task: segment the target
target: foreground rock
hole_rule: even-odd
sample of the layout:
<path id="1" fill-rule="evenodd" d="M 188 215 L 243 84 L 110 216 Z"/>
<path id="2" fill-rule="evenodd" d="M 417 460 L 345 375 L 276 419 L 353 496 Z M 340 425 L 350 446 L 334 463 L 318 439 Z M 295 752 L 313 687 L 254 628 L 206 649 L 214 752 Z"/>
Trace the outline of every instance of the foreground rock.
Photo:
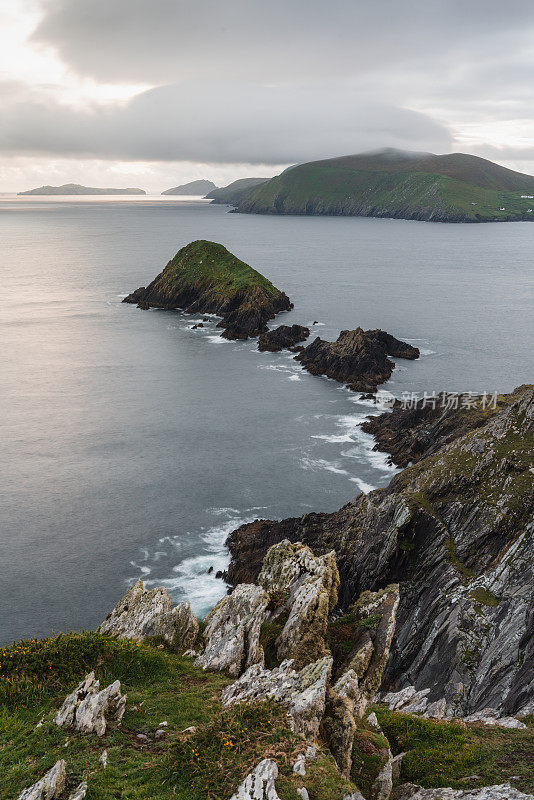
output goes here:
<path id="1" fill-rule="evenodd" d="M 205 650 L 195 661 L 195 665 L 207 670 L 226 670 L 230 675 L 235 677 L 242 674 L 247 668 L 254 664 L 263 664 L 264 658 L 263 650 L 259 642 L 261 626 L 269 600 L 267 593 L 257 586 L 244 584 L 237 587 L 232 594 L 224 597 L 208 615 L 204 632 Z"/>
<path id="2" fill-rule="evenodd" d="M 297 669 L 327 654 L 324 639 L 329 614 L 336 604 L 339 578 L 334 551 L 317 558 L 308 547 L 285 540 L 269 549 L 265 557 L 262 569 L 258 577 L 258 583 L 270 594 L 272 610 L 265 620 L 271 622 L 287 615 L 285 623 L 275 642 L 278 660 L 292 658 Z"/>
<path id="3" fill-rule="evenodd" d="M 297 672 L 294 668 L 292 660 L 287 660 L 272 670 L 267 670 L 259 664 L 253 665 L 232 685 L 223 690 L 222 700 L 225 705 L 244 702 L 249 703 L 271 700 L 278 702 L 288 710 L 292 730 L 305 738 L 312 738 L 317 735 L 324 714 L 327 685 L 331 674 L 332 658 L 325 657 Z"/>
<path id="4" fill-rule="evenodd" d="M 275 761 L 269 759 L 263 759 L 256 767 L 245 779 L 229 800 L 280 800 L 275 787 L 275 781 L 278 776 L 278 768 Z"/>
<path id="5" fill-rule="evenodd" d="M 261 335 L 258 342 L 258 350 L 263 351 L 277 352 L 282 350 L 291 348 L 308 338 L 310 334 L 309 328 L 295 324 L 291 326 L 282 325 Z"/>
<path id="6" fill-rule="evenodd" d="M 65 787 L 66 777 L 66 762 L 60 759 L 46 774 L 45 776 L 32 786 L 24 790 L 20 795 L 18 800 L 53 800 L 60 797 Z"/>
<path id="7" fill-rule="evenodd" d="M 225 329 L 222 335 L 230 339 L 246 339 L 250 336 L 257 336 L 267 330 L 267 322 L 279 312 L 289 310 L 292 305 L 287 295 L 276 288 L 268 279 L 233 255 L 222 244 L 201 240 L 191 243 L 180 250 L 148 287 L 141 287 L 125 298 L 123 302 L 136 304 L 141 308 L 181 309 L 193 313 L 211 313 L 224 317 L 219 326 Z"/>
<path id="8" fill-rule="evenodd" d="M 374 392 L 379 384 L 386 382 L 390 377 L 395 366 L 388 356 L 413 360 L 419 358 L 419 350 L 405 342 L 401 341 L 384 331 L 378 330 L 365 331 L 359 327 L 354 330 L 346 330 L 341 332 L 336 342 L 330 342 L 317 338 L 300 352 L 296 357 L 312 375 L 323 375 L 346 384 L 353 391 Z"/>
<path id="9" fill-rule="evenodd" d="M 277 522 L 264 520 L 240 527 L 227 540 L 233 558 L 226 577 L 231 581 L 255 580 L 268 547 L 283 539 L 306 544 L 317 554 L 336 551 L 341 583 L 338 591 L 341 608 L 348 609 L 365 589 L 376 590 L 388 582 L 401 582 L 396 634 L 385 676 L 389 689 L 412 685 L 419 691 L 431 687 L 428 704 L 445 699 L 454 714 L 462 716 L 491 706 L 503 715 L 512 715 L 529 706 L 534 696 L 534 601 L 531 590 L 534 579 L 534 490 L 532 454 L 534 450 L 534 388 L 526 386 L 506 397 L 495 413 L 486 413 L 485 423 L 466 431 L 395 476 L 387 488 L 360 495 L 336 513 L 310 514 Z"/>
<path id="10" fill-rule="evenodd" d="M 66 699 L 53 720 L 57 726 L 67 726 L 86 733 L 94 733 L 99 737 L 103 736 L 107 729 L 118 727 L 124 714 L 126 703 L 126 695 L 121 695 L 121 688 L 120 681 L 116 681 L 100 691 L 99 681 L 95 679 L 95 675 L 92 671 Z"/>
<path id="11" fill-rule="evenodd" d="M 441 800 L 533 800 L 534 795 L 525 794 L 513 788 L 509 783 L 468 790 L 455 790 L 451 788 L 441 788 L 425 789 L 421 787 L 410 784 L 399 787 L 394 796 L 396 800 Z"/>
<path id="12" fill-rule="evenodd" d="M 198 634 L 198 622 L 192 613 L 190 604 L 186 601 L 173 608 L 171 599 L 166 589 L 162 587 L 145 590 L 142 581 L 138 580 L 115 607 L 98 629 L 100 633 L 141 641 L 149 637 L 161 636 L 170 648 L 186 650 L 192 647 Z"/>

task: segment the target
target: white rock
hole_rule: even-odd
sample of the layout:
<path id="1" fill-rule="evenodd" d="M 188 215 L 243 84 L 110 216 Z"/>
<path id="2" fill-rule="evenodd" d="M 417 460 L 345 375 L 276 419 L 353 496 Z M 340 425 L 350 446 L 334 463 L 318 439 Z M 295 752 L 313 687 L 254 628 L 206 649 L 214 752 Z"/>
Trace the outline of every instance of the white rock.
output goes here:
<path id="1" fill-rule="evenodd" d="M 100 626 L 98 632 L 139 641 L 152 636 L 161 636 L 172 649 L 187 649 L 192 647 L 198 634 L 198 622 L 192 613 L 189 602 L 183 602 L 174 608 L 166 588 L 160 587 L 145 591 L 142 581 L 138 579 Z"/>
<path id="2" fill-rule="evenodd" d="M 374 711 L 367 716 L 366 721 L 370 729 L 377 733 L 382 734 L 383 732 Z"/>
<path id="3" fill-rule="evenodd" d="M 66 762 L 60 759 L 39 781 L 32 786 L 24 790 L 19 796 L 18 800 L 52 800 L 59 797 L 65 788 L 66 772 Z"/>
<path id="4" fill-rule="evenodd" d="M 99 762 L 103 768 L 107 768 L 108 756 L 107 750 L 104 750 L 101 755 L 99 759 Z"/>
<path id="5" fill-rule="evenodd" d="M 253 665 L 233 684 L 223 690 L 222 697 L 223 704 L 228 705 L 241 702 L 255 702 L 269 700 L 275 700 L 288 710 L 292 730 L 306 737 L 312 737 L 317 734 L 325 709 L 326 689 L 332 666 L 332 658 L 325 657 L 297 672 L 292 668 L 293 660 L 286 660 L 278 667 L 272 670 L 266 670 L 259 664 Z"/>
<path id="6" fill-rule="evenodd" d="M 393 757 L 392 764 L 392 776 L 394 784 L 399 780 L 402 766 L 402 761 L 407 752 L 402 752 Z"/>
<path id="7" fill-rule="evenodd" d="M 415 686 L 410 685 L 397 692 L 390 692 L 381 698 L 381 702 L 387 706 L 391 710 L 395 710 L 399 707 L 408 703 L 416 693 Z"/>
<path id="8" fill-rule="evenodd" d="M 371 794 L 374 800 L 386 800 L 390 797 L 393 786 L 393 757 L 391 752 L 389 749 L 387 761 L 381 769 L 371 789 Z"/>
<path id="9" fill-rule="evenodd" d="M 343 800 L 365 800 L 365 799 L 361 793 L 357 791 L 343 797 Z"/>
<path id="10" fill-rule="evenodd" d="M 303 800 L 309 800 L 309 795 L 307 789 L 304 787 L 300 787 L 302 788 L 297 788 L 297 793 L 302 799 Z"/>
<path id="11" fill-rule="evenodd" d="M 119 725 L 125 710 L 126 702 L 126 695 L 121 696 L 120 680 L 99 691 L 99 681 L 95 680 L 95 675 L 92 671 L 65 700 L 54 720 L 57 726 L 68 726 L 87 733 L 95 733 L 99 736 L 103 735 L 108 727 L 113 728 Z"/>
<path id="12" fill-rule="evenodd" d="M 264 658 L 263 649 L 259 643 L 260 630 L 264 617 L 269 597 L 263 589 L 252 584 L 242 584 L 237 586 L 233 593 L 221 599 L 207 617 L 207 624 L 204 632 L 205 650 L 195 661 L 195 665 L 201 667 L 205 670 L 226 671 L 233 676 L 239 676 L 250 666 L 257 663 L 263 664 Z"/>
<path id="13" fill-rule="evenodd" d="M 518 791 L 507 783 L 505 784 L 496 785 L 469 790 L 455 790 L 451 788 L 427 789 L 420 789 L 411 795 L 412 800 L 533 800 L 534 795 L 525 794 Z"/>
<path id="14" fill-rule="evenodd" d="M 306 768 L 305 761 L 306 763 L 306 758 L 304 754 L 299 754 L 293 766 L 293 772 L 302 776 L 306 776 Z"/>
<path id="15" fill-rule="evenodd" d="M 84 800 L 87 794 L 88 786 L 87 781 L 84 780 L 74 791 L 70 796 L 69 794 L 69 800 Z"/>
<path id="16" fill-rule="evenodd" d="M 442 699 L 429 703 L 423 715 L 426 718 L 443 719 L 447 710 L 447 703 L 444 697 Z"/>
<path id="17" fill-rule="evenodd" d="M 270 759 L 265 759 L 259 763 L 253 771 L 245 779 L 229 800 L 280 800 L 275 787 L 275 781 L 278 776 L 278 768 L 275 762 Z"/>
<path id="18" fill-rule="evenodd" d="M 464 718 L 465 722 L 479 722 L 485 725 L 504 727 L 505 728 L 524 729 L 528 726 L 515 717 L 499 717 L 498 712 L 494 709 L 483 709 L 482 711 L 476 712 Z"/>

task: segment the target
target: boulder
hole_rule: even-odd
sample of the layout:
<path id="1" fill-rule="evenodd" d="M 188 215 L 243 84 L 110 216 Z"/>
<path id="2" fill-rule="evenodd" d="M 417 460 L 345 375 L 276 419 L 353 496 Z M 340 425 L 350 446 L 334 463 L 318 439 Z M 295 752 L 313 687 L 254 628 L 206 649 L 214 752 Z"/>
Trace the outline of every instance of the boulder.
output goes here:
<path id="1" fill-rule="evenodd" d="M 258 584 L 269 593 L 274 608 L 267 620 L 271 621 L 286 613 L 288 618 L 276 641 L 276 649 L 278 660 L 292 658 L 297 669 L 327 654 L 324 639 L 329 613 L 336 604 L 339 579 L 334 550 L 316 558 L 308 547 L 284 540 L 269 549 L 264 559 L 262 569 L 258 577 Z"/>
<path id="2" fill-rule="evenodd" d="M 308 338 L 310 334 L 309 328 L 295 324 L 291 326 L 283 325 L 279 326 L 260 335 L 258 343 L 258 350 L 263 351 L 277 352 L 292 347 Z"/>
<path id="3" fill-rule="evenodd" d="M 151 636 L 161 636 L 170 648 L 188 650 L 194 643 L 198 633 L 198 622 L 192 613 L 189 602 L 182 602 L 173 609 L 171 599 L 166 589 L 162 587 L 146 590 L 140 578 L 128 591 L 98 628 L 100 633 L 141 641 Z"/>
<path id="4" fill-rule="evenodd" d="M 278 768 L 275 762 L 270 759 L 263 759 L 245 779 L 229 800 L 280 800 L 275 787 L 275 781 L 278 776 Z"/>
<path id="5" fill-rule="evenodd" d="M 30 787 L 24 790 L 19 796 L 18 800 L 53 800 L 61 795 L 65 787 L 66 775 L 66 762 L 60 759 L 40 780 Z"/>
<path id="6" fill-rule="evenodd" d="M 316 662 L 308 665 L 298 672 L 294 669 L 292 660 L 286 660 L 278 667 L 268 671 L 260 664 L 253 665 L 233 684 L 223 690 L 222 699 L 224 706 L 242 702 L 250 703 L 270 700 L 274 700 L 287 709 L 290 720 L 291 729 L 304 737 L 314 737 L 318 732 L 325 710 L 326 692 L 332 665 L 332 658 L 324 657 Z"/>
<path id="7" fill-rule="evenodd" d="M 242 584 L 237 587 L 232 594 L 223 597 L 209 614 L 204 632 L 205 650 L 195 661 L 195 665 L 207 670 L 224 670 L 234 677 L 241 675 L 251 665 L 264 663 L 263 649 L 259 643 L 260 631 L 269 599 L 267 593 L 260 587 L 250 584 Z"/>
<path id="8" fill-rule="evenodd" d="M 54 719 L 57 726 L 67 726 L 88 733 L 96 733 L 99 737 L 105 734 L 107 728 L 113 728 L 119 725 L 125 710 L 126 702 L 126 695 L 121 695 L 120 681 L 116 681 L 100 691 L 99 681 L 95 679 L 95 673 L 91 672 L 66 699 Z"/>
<path id="9" fill-rule="evenodd" d="M 398 800 L 410 798 L 413 800 L 532 800 L 533 795 L 525 794 L 515 789 L 509 783 L 468 790 L 457 790 L 450 788 L 436 788 L 428 789 L 408 784 L 405 791 L 400 791 L 395 795 Z M 399 787 L 399 791 L 405 788 Z"/>
<path id="10" fill-rule="evenodd" d="M 87 780 L 82 782 L 78 786 L 70 796 L 69 794 L 69 800 L 83 800 L 86 796 L 88 788 Z"/>

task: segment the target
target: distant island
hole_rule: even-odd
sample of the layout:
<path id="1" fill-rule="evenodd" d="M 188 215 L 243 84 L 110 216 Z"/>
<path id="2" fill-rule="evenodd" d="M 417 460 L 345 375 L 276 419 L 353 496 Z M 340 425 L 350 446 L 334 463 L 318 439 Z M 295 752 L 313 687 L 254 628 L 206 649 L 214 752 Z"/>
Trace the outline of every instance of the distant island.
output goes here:
<path id="1" fill-rule="evenodd" d="M 246 195 L 248 190 L 252 188 L 256 188 L 260 185 L 266 183 L 271 179 L 267 178 L 246 178 L 239 179 L 222 188 L 216 188 L 205 195 L 207 198 L 218 204 L 230 204 L 234 205 L 240 202 Z"/>
<path id="2" fill-rule="evenodd" d="M 46 185 L 33 189 L 17 193 L 19 195 L 147 195 L 144 190 L 137 188 L 104 188 L 88 187 L 77 184 L 70 183 L 59 186 Z"/>
<path id="3" fill-rule="evenodd" d="M 209 192 L 218 188 L 212 181 L 200 179 L 180 185 L 162 192 L 161 195 L 178 195 L 199 196 L 204 197 Z"/>
<path id="4" fill-rule="evenodd" d="M 223 317 L 218 326 L 224 328 L 222 336 L 229 339 L 246 339 L 250 336 L 257 336 L 267 331 L 267 322 L 275 317 L 278 312 L 291 310 L 292 305 L 286 294 L 275 287 L 267 278 L 231 253 L 221 244 L 200 239 L 181 248 L 158 276 L 146 287 L 141 287 L 125 298 L 122 302 L 135 304 L 146 311 L 151 307 L 167 309 L 181 309 L 191 313 L 211 313 Z"/>
<path id="5" fill-rule="evenodd" d="M 240 213 L 383 217 L 440 222 L 476 222 L 534 220 L 534 176 L 507 169 L 486 159 L 462 153 L 439 155 L 387 149 L 376 152 L 352 155 L 298 165 L 261 184 L 247 188 L 229 200 Z"/>

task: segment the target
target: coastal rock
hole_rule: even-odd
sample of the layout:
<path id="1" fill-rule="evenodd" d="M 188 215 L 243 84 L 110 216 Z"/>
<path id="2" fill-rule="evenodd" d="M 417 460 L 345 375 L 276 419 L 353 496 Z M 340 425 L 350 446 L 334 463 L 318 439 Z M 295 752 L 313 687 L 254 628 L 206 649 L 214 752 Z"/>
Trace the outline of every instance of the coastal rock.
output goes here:
<path id="1" fill-rule="evenodd" d="M 292 305 L 287 295 L 279 290 L 265 277 L 230 253 L 223 245 L 199 239 L 180 249 L 160 274 L 146 287 L 141 287 L 125 298 L 122 302 L 135 304 L 142 308 L 180 309 L 192 313 L 210 313 L 224 317 L 218 326 L 225 329 L 222 336 L 229 339 L 246 339 L 250 336 L 257 336 L 267 330 L 267 322 L 280 312 L 290 310 Z"/>
<path id="2" fill-rule="evenodd" d="M 101 633 L 140 641 L 153 636 L 161 636 L 171 649 L 190 649 L 195 641 L 199 630 L 198 622 L 193 614 L 189 603 L 185 600 L 173 609 L 171 599 L 166 589 L 161 587 L 145 591 L 142 581 L 138 580 L 128 591 L 97 630 Z"/>
<path id="3" fill-rule="evenodd" d="M 300 352 L 296 357 L 312 375 L 323 375 L 346 384 L 354 391 L 367 392 L 374 392 L 379 384 L 386 382 L 390 377 L 395 365 L 387 356 L 409 359 L 418 359 L 420 350 L 404 342 L 381 330 L 373 330 L 365 331 L 359 326 L 356 330 L 343 330 L 335 342 L 330 342 L 317 338 Z"/>
<path id="4" fill-rule="evenodd" d="M 245 779 L 229 800 L 280 800 L 275 787 L 275 781 L 278 776 L 278 768 L 275 761 L 271 759 L 263 759 Z"/>
<path id="5" fill-rule="evenodd" d="M 332 658 L 324 657 L 316 662 L 308 665 L 298 672 L 294 669 L 292 660 L 287 660 L 272 670 L 267 670 L 258 663 L 252 666 L 233 684 L 223 690 L 222 697 L 223 704 L 228 705 L 243 702 L 250 703 L 269 700 L 274 700 L 287 709 L 292 730 L 305 738 L 314 737 L 318 732 L 324 714 L 327 688 L 332 666 Z"/>
<path id="6" fill-rule="evenodd" d="M 83 780 L 78 786 L 73 793 L 69 795 L 69 800 L 83 800 L 86 796 L 88 790 L 88 786 L 87 781 Z"/>
<path id="7" fill-rule="evenodd" d="M 325 710 L 321 728 L 322 735 L 336 761 L 341 773 L 345 777 L 349 777 L 352 763 L 352 753 L 354 737 L 356 728 L 355 703 L 359 700 L 358 680 L 354 671 L 350 669 L 335 685 L 327 690 Z"/>
<path id="8" fill-rule="evenodd" d="M 310 334 L 309 328 L 295 324 L 291 326 L 281 325 L 260 335 L 258 343 L 258 350 L 265 351 L 275 352 L 291 348 L 308 338 Z"/>
<path id="9" fill-rule="evenodd" d="M 269 600 L 267 593 L 260 587 L 250 584 L 244 584 L 237 587 L 232 594 L 221 599 L 208 615 L 204 632 L 205 650 L 195 661 L 195 665 L 207 670 L 225 670 L 235 677 L 242 674 L 247 668 L 254 664 L 263 664 L 264 658 L 263 649 L 259 642 L 260 630 Z"/>
<path id="10" fill-rule="evenodd" d="M 386 762 L 382 767 L 371 789 L 371 797 L 375 800 L 388 800 L 391 794 L 393 786 L 393 757 L 391 752 L 389 749 L 388 752 Z"/>
<path id="11" fill-rule="evenodd" d="M 412 685 L 419 691 L 431 687 L 428 704 L 445 699 L 450 713 L 462 716 L 491 706 L 507 717 L 529 705 L 534 696 L 534 600 L 531 592 L 534 579 L 534 489 L 532 455 L 534 451 L 534 386 L 524 386 L 500 398 L 496 410 L 486 410 L 483 424 L 477 424 L 394 476 L 388 487 L 357 496 L 337 512 L 309 514 L 280 521 L 258 520 L 233 532 L 227 541 L 232 558 L 226 579 L 256 580 L 266 549 L 284 539 L 305 544 L 318 554 L 336 550 L 340 577 L 339 606 L 345 611 L 364 590 L 375 591 L 389 581 L 400 582 L 400 601 L 396 618 L 396 632 L 384 678 L 387 689 Z M 478 417 L 481 408 L 466 409 Z"/>
<path id="12" fill-rule="evenodd" d="M 308 547 L 285 540 L 270 548 L 264 559 L 258 582 L 269 594 L 274 608 L 267 621 L 286 613 L 288 618 L 275 642 L 278 660 L 290 658 L 294 660 L 296 669 L 314 661 L 326 653 L 324 639 L 329 613 L 336 604 L 339 578 L 334 551 L 316 557 Z"/>
<path id="13" fill-rule="evenodd" d="M 86 733 L 96 733 L 97 737 L 103 736 L 107 728 L 113 728 L 119 725 L 125 710 L 126 702 L 126 695 L 121 695 L 120 681 L 116 681 L 100 691 L 99 681 L 95 679 L 95 675 L 92 671 L 86 677 L 66 699 L 54 719 L 56 726 L 67 726 Z"/>
<path id="14" fill-rule="evenodd" d="M 66 762 L 60 759 L 38 782 L 23 791 L 19 796 L 18 800 L 53 800 L 61 795 L 65 787 L 66 775 Z"/>

